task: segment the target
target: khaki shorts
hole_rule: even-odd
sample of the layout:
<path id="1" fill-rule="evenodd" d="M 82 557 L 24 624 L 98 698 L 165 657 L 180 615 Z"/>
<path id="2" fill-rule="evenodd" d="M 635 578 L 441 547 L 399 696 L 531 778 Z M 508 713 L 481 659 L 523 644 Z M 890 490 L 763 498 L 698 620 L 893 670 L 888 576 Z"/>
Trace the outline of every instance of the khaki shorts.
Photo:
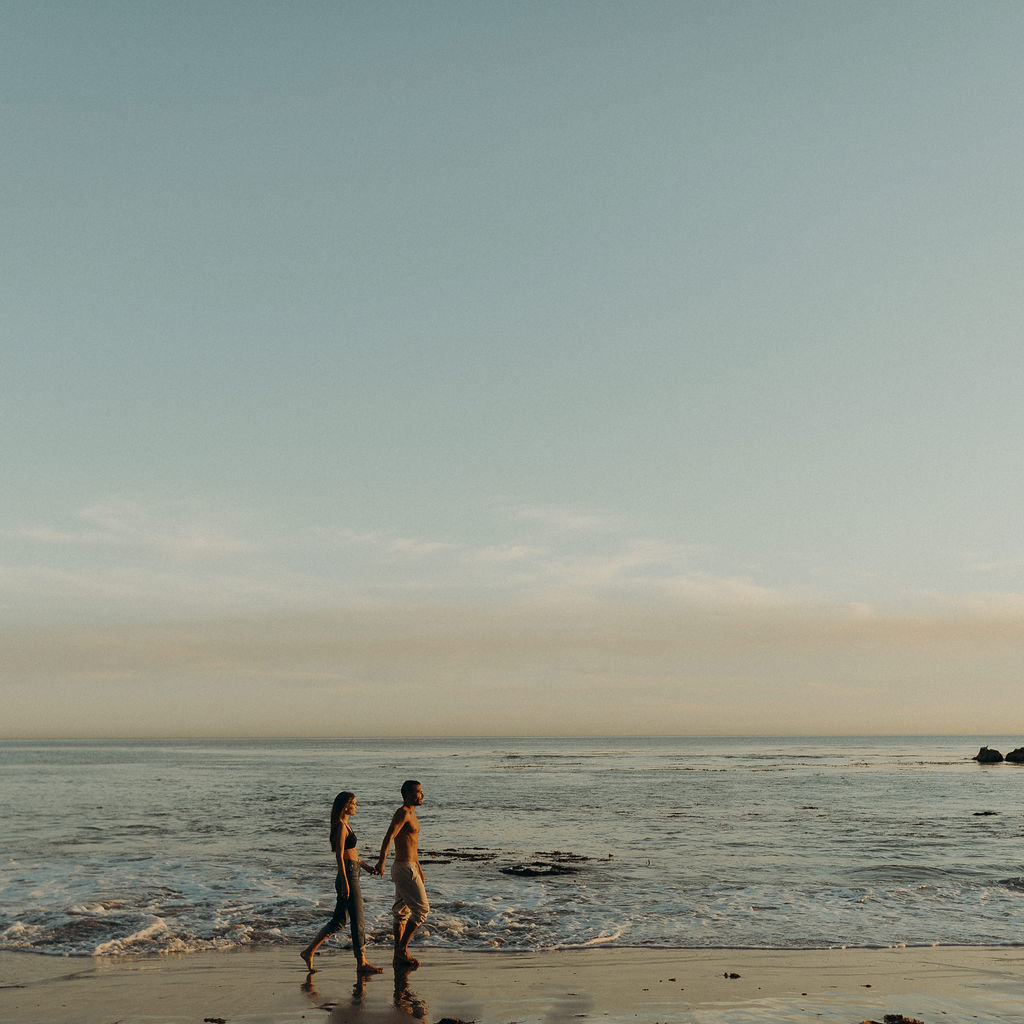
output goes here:
<path id="1" fill-rule="evenodd" d="M 395 886 L 395 901 L 393 905 L 393 912 L 396 922 L 403 922 L 410 917 L 417 926 L 425 920 L 429 912 L 429 904 L 418 866 L 411 862 L 393 862 L 391 876 Z"/>

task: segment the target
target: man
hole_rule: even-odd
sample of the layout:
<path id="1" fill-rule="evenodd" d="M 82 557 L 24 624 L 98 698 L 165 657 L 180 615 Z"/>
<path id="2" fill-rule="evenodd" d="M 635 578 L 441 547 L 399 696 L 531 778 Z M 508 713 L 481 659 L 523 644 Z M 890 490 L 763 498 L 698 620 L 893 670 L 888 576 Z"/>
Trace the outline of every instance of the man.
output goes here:
<path id="1" fill-rule="evenodd" d="M 425 880 L 418 856 L 418 839 L 420 828 L 415 809 L 422 804 L 424 799 L 422 787 L 418 781 L 408 780 L 401 787 L 403 806 L 396 810 L 382 844 L 375 872 L 382 876 L 389 847 L 394 841 L 395 855 L 391 876 L 395 886 L 395 901 L 393 906 L 395 947 L 393 960 L 397 966 L 416 967 L 420 963 L 408 953 L 409 942 L 417 929 L 427 917 L 429 906 L 424 884 Z"/>

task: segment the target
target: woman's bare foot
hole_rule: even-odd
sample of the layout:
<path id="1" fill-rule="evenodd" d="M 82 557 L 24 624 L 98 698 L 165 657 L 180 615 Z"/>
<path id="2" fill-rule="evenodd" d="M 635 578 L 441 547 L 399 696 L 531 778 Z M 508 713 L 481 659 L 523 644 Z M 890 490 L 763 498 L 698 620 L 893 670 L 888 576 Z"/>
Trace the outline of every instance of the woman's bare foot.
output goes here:
<path id="1" fill-rule="evenodd" d="M 407 953 L 409 952 L 402 952 L 396 951 L 394 957 L 394 964 L 399 967 L 414 968 L 420 966 L 420 961 Z"/>
<path id="2" fill-rule="evenodd" d="M 361 974 L 376 974 L 383 973 L 383 969 L 374 965 L 368 961 L 364 960 L 358 964 L 357 970 Z"/>
<path id="3" fill-rule="evenodd" d="M 314 953 L 311 949 L 307 948 L 300 953 L 301 958 L 305 963 L 309 972 L 311 973 L 315 973 L 316 969 L 314 968 L 312 960 Z"/>

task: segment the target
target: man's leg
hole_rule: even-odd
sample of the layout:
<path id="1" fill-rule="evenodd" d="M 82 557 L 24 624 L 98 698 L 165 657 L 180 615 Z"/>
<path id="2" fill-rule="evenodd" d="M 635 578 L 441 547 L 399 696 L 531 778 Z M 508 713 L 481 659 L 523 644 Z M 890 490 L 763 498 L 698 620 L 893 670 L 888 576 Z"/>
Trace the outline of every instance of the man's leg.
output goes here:
<path id="1" fill-rule="evenodd" d="M 406 962 L 416 962 L 415 958 L 411 957 L 408 951 L 409 944 L 413 935 L 419 927 L 420 922 L 409 916 L 405 921 L 403 926 L 400 930 L 396 929 L 396 959 L 400 959 Z"/>
<path id="2" fill-rule="evenodd" d="M 393 877 L 396 887 L 396 898 L 394 906 L 395 926 L 395 962 L 413 965 L 419 963 L 408 952 L 409 943 L 414 933 L 426 918 L 429 908 L 425 890 L 418 872 L 412 864 L 394 864 L 393 869 Z"/>
<path id="3" fill-rule="evenodd" d="M 410 911 L 402 896 L 402 891 L 393 866 L 392 873 L 393 881 L 395 881 L 395 898 L 393 906 L 393 914 L 394 956 L 398 959 L 403 934 L 410 915 Z"/>

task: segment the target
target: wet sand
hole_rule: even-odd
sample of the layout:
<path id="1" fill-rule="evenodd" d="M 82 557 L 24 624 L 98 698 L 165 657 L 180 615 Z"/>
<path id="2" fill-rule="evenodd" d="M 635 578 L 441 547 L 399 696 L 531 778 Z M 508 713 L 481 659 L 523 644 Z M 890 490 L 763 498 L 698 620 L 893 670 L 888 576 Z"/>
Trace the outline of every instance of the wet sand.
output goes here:
<path id="1" fill-rule="evenodd" d="M 326 949 L 316 960 L 318 972 L 308 975 L 296 950 L 237 951 L 142 958 L 65 958 L 22 953 L 0 953 L 0 1020 L 52 1024 L 177 1024 L 222 1021 L 232 1024 L 286 1024 L 313 1021 L 331 1024 L 457 1020 L 491 1024 L 565 1024 L 591 1021 L 609 1024 L 787 1024 L 802 1021 L 853 1024 L 897 1013 L 932 1024 L 959 1022 L 1021 1022 L 1024 1018 L 1024 949 L 1013 947 L 942 947 L 909 949 L 796 951 L 599 949 L 525 954 L 460 953 L 419 948 L 422 965 L 414 971 L 396 972 L 384 947 L 367 951 L 385 972 L 359 981 L 349 949 Z"/>

